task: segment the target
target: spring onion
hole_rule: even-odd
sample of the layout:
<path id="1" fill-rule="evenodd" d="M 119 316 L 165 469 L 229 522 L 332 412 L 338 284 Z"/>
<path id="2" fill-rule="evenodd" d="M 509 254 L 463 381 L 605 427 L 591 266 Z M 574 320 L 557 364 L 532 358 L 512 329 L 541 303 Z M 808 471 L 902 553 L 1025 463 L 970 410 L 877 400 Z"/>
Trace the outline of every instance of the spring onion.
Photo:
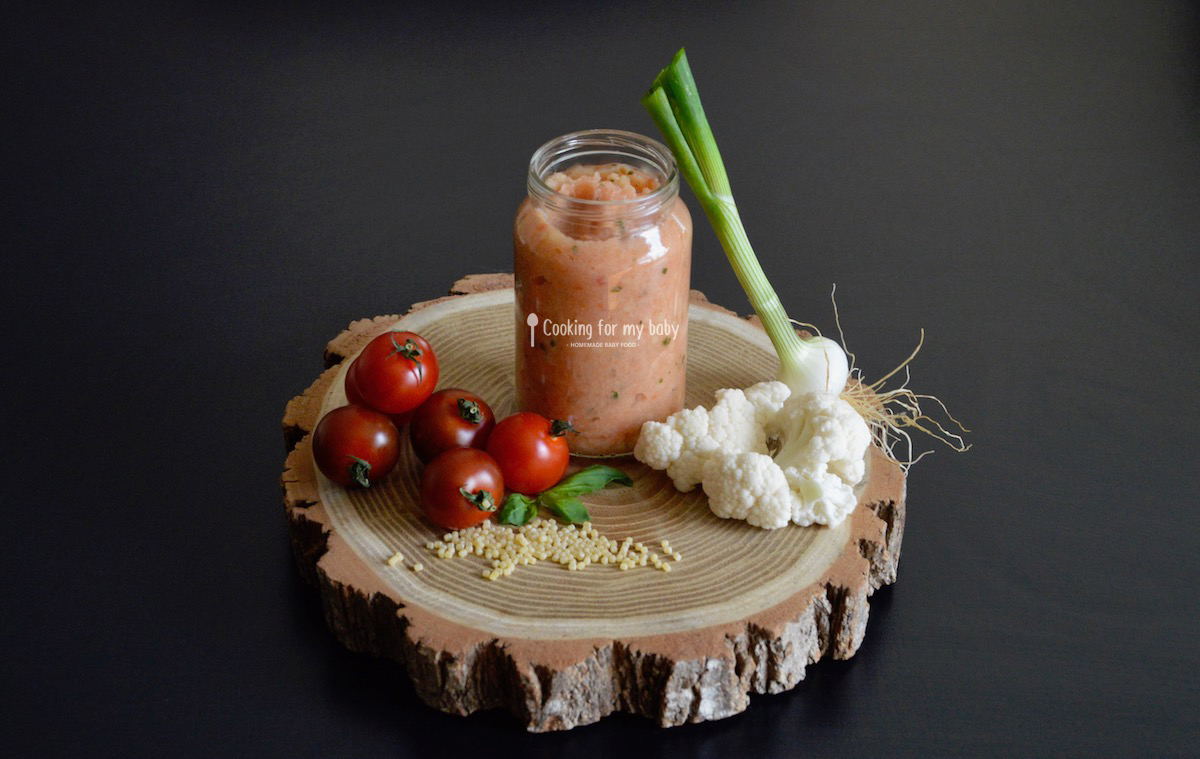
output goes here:
<path id="1" fill-rule="evenodd" d="M 684 50 L 680 49 L 666 68 L 661 71 L 642 100 L 675 155 L 680 170 L 711 223 L 735 273 L 769 337 L 780 361 L 779 380 L 787 385 L 794 397 L 812 392 L 839 394 L 868 422 L 875 442 L 894 460 L 893 445 L 899 438 L 908 442 L 907 465 L 915 461 L 906 428 L 918 429 L 960 451 L 970 448 L 957 433 L 923 413 L 920 406 L 921 399 L 934 401 L 960 431 L 967 432 L 936 397 L 916 394 L 907 388 L 907 365 L 916 353 L 879 381 L 869 385 L 862 381 L 842 345 L 823 336 L 799 337 L 778 296 L 768 280 L 750 244 L 733 197 L 728 175 L 709 125 Z M 904 369 L 905 382 L 898 388 L 884 390 L 883 382 Z M 853 372 L 856 381 L 848 382 Z"/>
<path id="2" fill-rule="evenodd" d="M 780 360 L 779 380 L 788 385 L 794 394 L 813 392 L 841 393 L 850 372 L 845 352 L 835 341 L 821 336 L 802 338 L 797 335 L 778 296 L 765 275 L 751 246 L 739 214 L 721 156 L 705 115 L 685 54 L 682 48 L 655 80 L 651 89 L 642 99 L 675 155 L 681 172 L 695 194 L 712 225 L 740 282 L 771 341 Z"/>

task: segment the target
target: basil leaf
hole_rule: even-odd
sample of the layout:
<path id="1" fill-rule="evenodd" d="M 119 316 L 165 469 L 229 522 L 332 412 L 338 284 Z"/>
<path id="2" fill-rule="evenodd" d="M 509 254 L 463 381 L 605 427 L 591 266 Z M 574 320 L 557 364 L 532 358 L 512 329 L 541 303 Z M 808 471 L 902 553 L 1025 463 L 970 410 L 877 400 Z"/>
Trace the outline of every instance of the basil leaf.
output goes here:
<path id="1" fill-rule="evenodd" d="M 632 480 L 622 471 L 613 467 L 598 464 L 590 466 L 564 478 L 561 482 L 543 493 L 543 496 L 550 495 L 554 498 L 571 497 L 591 493 L 602 489 L 607 485 L 613 482 L 624 485 L 632 485 Z"/>
<path id="2" fill-rule="evenodd" d="M 538 503 L 564 521 L 573 524 L 580 524 L 590 521 L 590 516 L 585 506 L 578 497 L 571 495 L 556 495 L 553 488 L 539 496 Z"/>
<path id="3" fill-rule="evenodd" d="M 520 526 L 528 523 L 536 516 L 537 507 L 534 499 L 518 493 L 510 493 L 505 500 L 497 516 L 497 521 L 502 524 L 506 524 Z"/>

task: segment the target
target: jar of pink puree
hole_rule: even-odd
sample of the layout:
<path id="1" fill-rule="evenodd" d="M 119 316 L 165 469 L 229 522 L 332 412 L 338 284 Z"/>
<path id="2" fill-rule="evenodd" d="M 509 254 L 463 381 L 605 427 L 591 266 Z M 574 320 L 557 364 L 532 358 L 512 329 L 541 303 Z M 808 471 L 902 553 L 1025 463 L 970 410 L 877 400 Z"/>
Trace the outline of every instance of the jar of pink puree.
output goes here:
<path id="1" fill-rule="evenodd" d="M 572 453 L 593 456 L 631 453 L 643 421 L 662 419 L 681 408 L 684 402 L 692 220 L 679 195 L 679 176 L 673 156 L 663 144 L 638 134 L 615 130 L 587 130 L 552 139 L 533 154 L 528 175 L 528 198 L 520 205 L 514 225 L 514 259 L 516 306 L 516 397 L 519 408 L 570 422 L 578 433 L 568 435 Z"/>

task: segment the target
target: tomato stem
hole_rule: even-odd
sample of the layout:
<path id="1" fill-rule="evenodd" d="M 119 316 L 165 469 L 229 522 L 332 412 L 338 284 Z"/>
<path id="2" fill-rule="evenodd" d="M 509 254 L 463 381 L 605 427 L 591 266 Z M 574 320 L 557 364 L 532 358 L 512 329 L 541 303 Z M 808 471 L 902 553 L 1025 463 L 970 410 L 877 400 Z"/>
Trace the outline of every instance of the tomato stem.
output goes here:
<path id="1" fill-rule="evenodd" d="M 396 333 L 392 332 L 391 339 L 394 349 L 388 356 L 396 355 L 400 355 L 412 361 L 416 364 L 418 375 L 418 379 L 423 379 L 423 367 L 418 357 L 423 353 L 413 339 L 408 338 L 402 347 L 397 341 Z"/>
<path id="2" fill-rule="evenodd" d="M 556 419 L 552 421 L 549 434 L 553 437 L 560 437 L 564 435 L 569 431 L 573 432 L 577 432 L 572 424 L 566 420 Z"/>
<path id="3" fill-rule="evenodd" d="M 481 409 L 477 403 L 467 398 L 460 398 L 456 401 L 459 414 L 464 420 L 475 425 L 481 424 L 484 418 Z"/>
<path id="4" fill-rule="evenodd" d="M 367 488 L 370 486 L 369 474 L 371 469 L 371 464 L 364 459 L 351 455 L 347 456 L 353 461 L 347 466 L 351 479 L 362 487 Z"/>
<path id="5" fill-rule="evenodd" d="M 476 506 L 479 510 L 488 512 L 495 511 L 497 507 L 495 501 L 491 492 L 487 490 L 482 490 L 472 493 L 464 487 L 460 487 L 459 491 L 469 502 Z"/>

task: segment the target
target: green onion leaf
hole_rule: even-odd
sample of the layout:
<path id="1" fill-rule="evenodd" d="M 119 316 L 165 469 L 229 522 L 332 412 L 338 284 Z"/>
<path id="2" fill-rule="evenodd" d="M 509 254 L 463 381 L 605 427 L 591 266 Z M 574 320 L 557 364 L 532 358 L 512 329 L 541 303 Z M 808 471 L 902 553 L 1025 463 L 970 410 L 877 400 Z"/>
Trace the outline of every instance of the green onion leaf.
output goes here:
<path id="1" fill-rule="evenodd" d="M 701 103 L 684 49 L 680 49 L 673 58 L 671 64 L 659 74 L 654 83 L 654 88 L 661 88 L 665 91 L 676 121 L 683 125 L 683 134 L 704 178 L 706 186 L 711 193 L 730 196 L 731 190 L 726 172 Z"/>
<path id="2" fill-rule="evenodd" d="M 656 77 L 651 89 L 640 101 L 648 110 L 675 156 L 681 173 L 699 200 L 725 251 L 732 267 L 771 340 L 781 363 L 780 379 L 793 386 L 789 378 L 804 371 L 801 355 L 810 351 L 796 334 L 778 296 L 768 281 L 750 244 L 731 193 L 729 181 L 713 134 L 704 112 L 685 53 L 681 49 L 666 68 Z"/>

